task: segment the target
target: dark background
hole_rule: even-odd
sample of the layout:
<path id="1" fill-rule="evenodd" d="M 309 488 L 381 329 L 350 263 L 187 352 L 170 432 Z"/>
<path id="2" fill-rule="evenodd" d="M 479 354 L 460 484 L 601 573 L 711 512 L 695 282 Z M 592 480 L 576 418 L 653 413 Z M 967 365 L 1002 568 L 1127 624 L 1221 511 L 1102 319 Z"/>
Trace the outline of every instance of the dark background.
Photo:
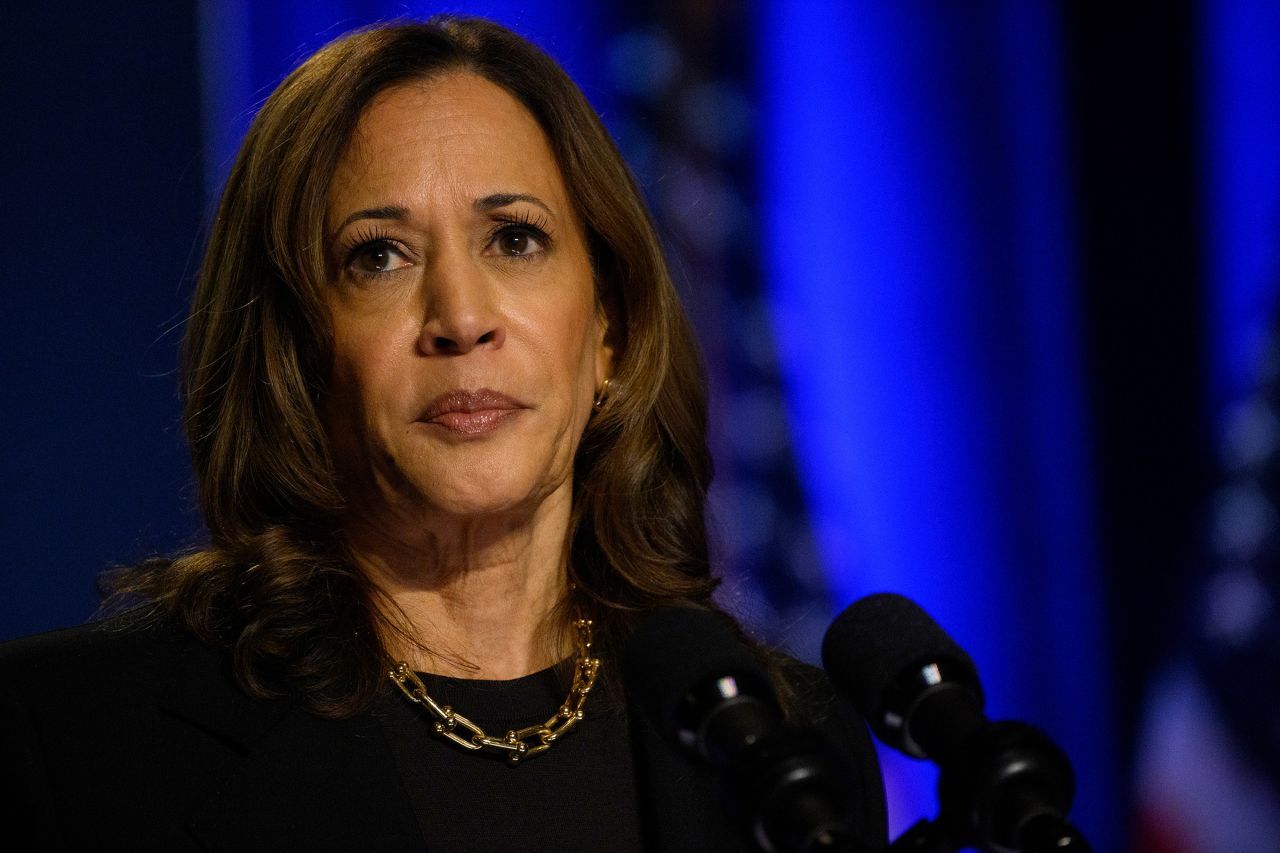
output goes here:
<path id="1" fill-rule="evenodd" d="M 83 621 L 96 609 L 95 576 L 102 568 L 178 547 L 194 534 L 189 471 L 179 426 L 175 357 L 208 204 L 205 198 L 194 6 L 180 3 L 19 5 L 8 10 L 0 34 L 0 71 L 7 108 L 2 178 L 6 201 L 0 212 L 9 258 L 3 284 L 8 297 L 0 337 L 4 423 L 0 454 L 0 529 L 6 561 L 0 581 L 0 633 L 9 637 Z"/>

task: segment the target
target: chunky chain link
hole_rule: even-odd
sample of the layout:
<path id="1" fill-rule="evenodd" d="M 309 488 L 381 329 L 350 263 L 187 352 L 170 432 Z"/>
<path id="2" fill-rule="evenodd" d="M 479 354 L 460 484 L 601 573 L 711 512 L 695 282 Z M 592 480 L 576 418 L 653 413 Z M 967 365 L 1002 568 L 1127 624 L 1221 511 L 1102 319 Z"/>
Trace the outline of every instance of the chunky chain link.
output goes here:
<path id="1" fill-rule="evenodd" d="M 434 720 L 433 729 L 436 733 L 470 751 L 486 750 L 504 753 L 511 765 L 540 754 L 569 732 L 584 717 L 583 708 L 588 694 L 594 684 L 600 663 L 600 659 L 591 657 L 592 639 L 592 620 L 578 619 L 573 623 L 578 635 L 577 659 L 570 692 L 557 712 L 543 723 L 507 731 L 504 737 L 493 737 L 473 722 L 447 705 L 442 706 L 429 695 L 423 682 L 405 661 L 397 662 L 388 674 L 390 678 L 410 701 L 426 709 Z"/>

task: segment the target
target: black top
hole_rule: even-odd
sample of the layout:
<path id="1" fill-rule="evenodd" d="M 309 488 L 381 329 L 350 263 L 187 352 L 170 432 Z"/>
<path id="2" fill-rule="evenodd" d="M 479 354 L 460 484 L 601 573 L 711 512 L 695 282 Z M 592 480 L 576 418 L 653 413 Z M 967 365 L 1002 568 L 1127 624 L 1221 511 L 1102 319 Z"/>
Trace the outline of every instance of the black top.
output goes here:
<path id="1" fill-rule="evenodd" d="M 638 798 L 626 708 L 609 708 L 600 685 L 587 696 L 583 720 L 544 753 L 512 766 L 500 753 L 467 750 L 433 732 L 431 714 L 396 691 L 387 694 L 374 711 L 388 737 L 425 840 L 433 850 L 505 853 L 509 851 L 595 850 L 637 853 L 641 850 Z M 547 720 L 565 700 L 568 688 L 553 668 L 518 679 L 503 681 L 458 679 L 420 673 L 430 696 L 441 705 L 449 706 L 494 736 Z"/>
<path id="2" fill-rule="evenodd" d="M 226 652 L 208 647 L 171 625 L 117 620 L 0 644 L 0 822 L 6 847 L 43 850 L 226 851 L 293 851 L 606 850 L 637 849 L 658 851 L 747 851 L 753 847 L 723 814 L 709 772 L 666 744 L 644 717 L 627 709 L 595 714 L 589 697 L 585 723 L 551 750 L 514 768 L 456 752 L 430 735 L 415 709 L 393 687 L 369 710 L 343 721 L 318 718 L 293 699 L 252 699 L 236 685 Z M 870 853 L 883 850 L 887 839 L 882 781 L 866 727 L 843 703 L 810 702 L 822 732 L 849 758 Z M 508 711 L 441 688 L 441 696 L 487 725 L 486 713 L 515 716 L 520 723 L 547 717 L 563 698 L 563 688 L 535 676 L 512 691 Z M 797 665 L 792 680 L 822 684 L 821 672 Z"/>

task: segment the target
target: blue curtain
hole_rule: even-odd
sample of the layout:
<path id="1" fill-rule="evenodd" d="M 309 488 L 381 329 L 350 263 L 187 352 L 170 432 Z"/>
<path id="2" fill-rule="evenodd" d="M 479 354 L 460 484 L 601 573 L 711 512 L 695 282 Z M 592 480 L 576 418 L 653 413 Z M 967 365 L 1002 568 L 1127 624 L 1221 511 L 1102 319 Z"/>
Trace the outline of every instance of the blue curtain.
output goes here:
<path id="1" fill-rule="evenodd" d="M 1202 93 L 1202 131 L 1204 212 L 1203 224 L 1207 250 L 1211 321 L 1210 338 L 1213 377 L 1212 404 L 1215 413 L 1248 393 L 1253 383 L 1274 321 L 1276 292 L 1280 287 L 1280 127 L 1280 65 L 1276 49 L 1280 35 L 1280 7 L 1265 0 L 1205 3 L 1201 11 Z"/>
<path id="2" fill-rule="evenodd" d="M 1027 718 L 1052 732 L 1068 751 L 1083 782 L 1075 815 L 1098 849 L 1116 849 L 1118 779 L 1106 708 L 1107 658 L 1091 501 L 1084 368 L 1072 239 L 1073 202 L 1068 171 L 1062 36 L 1055 7 L 1049 2 L 962 4 L 815 4 L 802 16 L 787 2 L 762 3 L 759 30 L 765 226 L 756 247 L 767 256 L 776 336 L 788 388 L 792 427 L 821 548 L 838 605 L 877 590 L 898 590 L 920 601 L 971 652 L 983 673 L 991 716 Z M 890 759 L 894 831 L 932 809 L 931 776 Z"/>

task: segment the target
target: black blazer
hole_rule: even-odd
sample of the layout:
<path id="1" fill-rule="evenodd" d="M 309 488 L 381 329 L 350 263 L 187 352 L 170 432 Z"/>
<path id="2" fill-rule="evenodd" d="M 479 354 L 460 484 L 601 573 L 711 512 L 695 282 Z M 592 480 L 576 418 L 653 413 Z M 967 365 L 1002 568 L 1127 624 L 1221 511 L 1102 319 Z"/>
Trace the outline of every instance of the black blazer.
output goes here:
<path id="1" fill-rule="evenodd" d="M 30 838 L 31 845 L 12 849 L 172 851 L 420 851 L 426 849 L 383 729 L 369 713 L 338 721 L 318 718 L 293 701 L 252 699 L 235 685 L 224 655 L 167 626 L 134 627 L 115 621 L 39 635 L 0 646 L 0 822 L 6 839 Z M 664 851 L 746 850 L 721 813 L 710 776 L 662 742 L 655 730 L 633 713 L 633 726 L 642 815 L 651 848 Z M 853 758 L 865 819 L 878 851 L 886 842 L 883 783 L 864 724 L 840 704 L 821 726 Z"/>

